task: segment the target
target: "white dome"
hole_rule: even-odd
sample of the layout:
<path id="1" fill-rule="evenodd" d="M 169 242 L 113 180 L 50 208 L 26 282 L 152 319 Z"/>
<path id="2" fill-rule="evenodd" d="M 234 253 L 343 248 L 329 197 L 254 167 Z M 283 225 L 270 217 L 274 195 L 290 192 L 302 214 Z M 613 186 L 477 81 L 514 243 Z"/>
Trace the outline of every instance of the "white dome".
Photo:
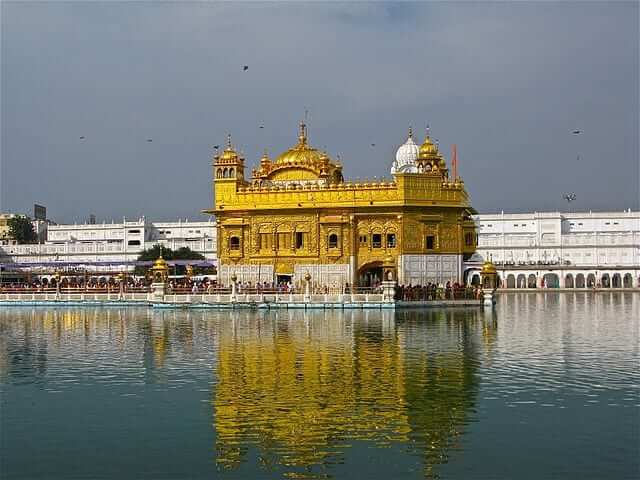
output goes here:
<path id="1" fill-rule="evenodd" d="M 411 130 L 410 131 L 409 136 L 406 142 L 397 149 L 396 158 L 391 167 L 391 173 L 404 172 L 413 173 L 417 172 L 416 160 L 419 154 L 419 146 L 413 141 Z"/>

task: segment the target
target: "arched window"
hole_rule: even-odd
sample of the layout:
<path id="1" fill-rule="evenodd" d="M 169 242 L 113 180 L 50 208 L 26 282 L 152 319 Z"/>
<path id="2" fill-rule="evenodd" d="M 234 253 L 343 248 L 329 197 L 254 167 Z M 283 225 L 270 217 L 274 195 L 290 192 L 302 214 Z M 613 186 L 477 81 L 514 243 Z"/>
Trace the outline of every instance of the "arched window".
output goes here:
<path id="1" fill-rule="evenodd" d="M 227 168 L 224 168 L 223 173 L 223 178 L 227 178 L 229 177 L 229 173 Z"/>
<path id="2" fill-rule="evenodd" d="M 372 239 L 371 243 L 373 248 L 381 248 L 382 246 L 382 234 L 378 233 L 373 233 L 372 235 Z"/>
<path id="3" fill-rule="evenodd" d="M 234 178 L 235 174 L 234 168 L 230 168 L 229 171 L 229 178 Z"/>
<path id="4" fill-rule="evenodd" d="M 222 169 L 217 169 L 216 174 L 216 178 L 222 178 Z"/>
<path id="5" fill-rule="evenodd" d="M 473 234 L 469 232 L 468 232 L 466 233 L 465 234 L 465 245 L 468 246 L 473 246 Z"/>
<path id="6" fill-rule="evenodd" d="M 337 248 L 338 246 L 338 238 L 337 234 L 333 233 L 329 235 L 328 240 L 328 244 L 329 248 Z"/>
<path id="7" fill-rule="evenodd" d="M 240 241 L 239 237 L 235 236 L 231 236 L 229 240 L 229 246 L 230 250 L 239 250 L 240 248 Z"/>
<path id="8" fill-rule="evenodd" d="M 395 233 L 387 233 L 386 238 L 387 249 L 388 248 L 395 248 L 396 246 L 396 237 Z"/>

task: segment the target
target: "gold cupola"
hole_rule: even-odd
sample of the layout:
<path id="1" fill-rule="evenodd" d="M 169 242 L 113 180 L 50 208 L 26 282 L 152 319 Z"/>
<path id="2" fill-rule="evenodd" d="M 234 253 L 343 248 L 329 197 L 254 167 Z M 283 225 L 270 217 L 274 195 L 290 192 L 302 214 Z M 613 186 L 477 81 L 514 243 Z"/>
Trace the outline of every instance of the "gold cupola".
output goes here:
<path id="1" fill-rule="evenodd" d="M 276 164 L 318 164 L 322 162 L 322 157 L 327 155 L 317 149 L 312 147 L 308 144 L 306 123 L 301 122 L 298 138 L 298 143 L 293 147 L 279 155 L 274 162 Z"/>
<path id="2" fill-rule="evenodd" d="M 260 166 L 263 168 L 267 168 L 271 165 L 271 161 L 269 157 L 266 149 L 265 149 L 261 158 L 260 162 Z"/>
<path id="3" fill-rule="evenodd" d="M 239 157 L 237 152 L 233 147 L 231 141 L 231 136 L 229 133 L 227 136 L 227 144 L 224 151 L 217 159 L 221 162 L 229 163 L 237 161 Z"/>
<path id="4" fill-rule="evenodd" d="M 226 147 L 222 153 L 214 158 L 214 169 L 216 181 L 220 180 L 224 181 L 231 180 L 244 182 L 244 157 L 236 151 L 231 142 L 231 135 L 228 133 Z"/>
<path id="5" fill-rule="evenodd" d="M 427 131 L 425 139 L 419 150 L 418 158 L 422 159 L 431 158 L 435 157 L 438 153 L 438 147 L 432 141 L 429 134 L 429 127 L 427 127 Z"/>

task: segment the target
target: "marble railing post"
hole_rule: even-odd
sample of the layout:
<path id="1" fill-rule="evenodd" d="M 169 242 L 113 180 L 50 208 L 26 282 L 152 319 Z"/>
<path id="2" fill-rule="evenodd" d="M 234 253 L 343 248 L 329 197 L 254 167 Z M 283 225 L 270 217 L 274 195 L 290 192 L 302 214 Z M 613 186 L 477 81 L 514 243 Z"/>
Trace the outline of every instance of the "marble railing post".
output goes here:
<path id="1" fill-rule="evenodd" d="M 237 286 L 236 281 L 237 283 L 237 277 L 234 272 L 230 278 L 231 282 L 231 294 L 230 299 L 231 303 L 237 303 Z"/>

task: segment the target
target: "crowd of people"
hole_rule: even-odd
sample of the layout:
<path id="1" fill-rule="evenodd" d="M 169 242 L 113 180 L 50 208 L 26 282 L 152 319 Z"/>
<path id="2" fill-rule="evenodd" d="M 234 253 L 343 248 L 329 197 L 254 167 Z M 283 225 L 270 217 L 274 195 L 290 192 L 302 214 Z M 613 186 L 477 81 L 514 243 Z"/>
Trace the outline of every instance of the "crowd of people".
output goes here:
<path id="1" fill-rule="evenodd" d="M 471 299 L 479 299 L 481 296 L 481 290 L 478 285 L 473 286 L 469 286 L 455 282 L 448 281 L 443 285 L 442 283 L 438 284 L 430 282 L 425 285 L 397 285 L 395 291 L 395 300 L 408 301 L 448 300 Z"/>
<path id="2" fill-rule="evenodd" d="M 125 291 L 149 291 L 151 281 L 144 276 L 124 276 L 124 285 L 120 287 L 120 280 L 117 276 L 65 277 L 59 280 L 54 277 L 35 278 L 30 282 L 13 282 L 0 285 L 0 292 L 48 291 L 59 287 L 55 284 L 59 281 L 61 290 L 79 289 L 88 290 L 117 291 L 121 288 Z M 429 282 L 425 285 L 399 285 L 395 287 L 394 298 L 398 301 L 413 301 L 478 299 L 481 295 L 481 288 L 475 284 L 470 286 L 450 281 L 445 284 Z M 231 293 L 231 285 L 219 283 L 214 279 L 206 277 L 194 278 L 184 276 L 170 278 L 168 282 L 168 292 L 179 294 L 202 294 Z M 236 286 L 236 294 L 292 294 L 305 292 L 304 281 L 294 284 L 291 280 L 278 282 L 263 282 L 237 281 Z M 382 294 L 382 286 L 364 287 L 356 287 L 346 282 L 342 287 L 322 285 L 312 283 L 309 292 L 315 295 L 328 294 L 361 294 L 365 293 Z"/>

